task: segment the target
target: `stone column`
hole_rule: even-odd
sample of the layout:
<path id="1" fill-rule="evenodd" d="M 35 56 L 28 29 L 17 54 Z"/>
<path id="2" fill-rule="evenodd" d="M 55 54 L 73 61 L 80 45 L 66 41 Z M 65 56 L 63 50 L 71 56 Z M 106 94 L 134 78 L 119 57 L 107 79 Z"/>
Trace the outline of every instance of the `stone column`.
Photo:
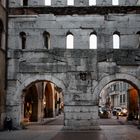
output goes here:
<path id="1" fill-rule="evenodd" d="M 71 95 L 72 93 L 68 94 L 70 95 L 65 96 L 66 101 L 67 100 L 71 98 L 71 101 L 65 102 L 65 106 L 64 110 L 65 114 L 64 123 L 65 126 L 63 127 L 66 129 L 74 129 L 78 130 L 87 129 L 87 130 L 92 129 L 101 129 L 99 128 L 98 119 L 98 108 L 97 103 L 94 99 L 93 101 L 92 95 L 77 94 L 73 93 L 73 95 Z"/>

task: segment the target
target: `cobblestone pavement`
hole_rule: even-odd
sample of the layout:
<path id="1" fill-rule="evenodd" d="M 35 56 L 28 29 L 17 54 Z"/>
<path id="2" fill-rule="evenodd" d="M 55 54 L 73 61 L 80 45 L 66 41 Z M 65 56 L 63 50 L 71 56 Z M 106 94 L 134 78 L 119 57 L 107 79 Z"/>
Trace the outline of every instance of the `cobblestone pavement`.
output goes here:
<path id="1" fill-rule="evenodd" d="M 138 127 L 135 125 L 128 125 L 123 123 L 119 123 L 119 121 L 124 120 L 126 119 L 122 118 L 118 119 L 120 120 L 112 119 L 101 119 L 100 122 L 101 123 L 102 121 L 101 130 L 79 131 L 73 131 L 63 130 L 63 125 L 60 125 L 63 123 L 62 118 L 58 118 L 54 120 L 49 121 L 51 122 L 44 123 L 44 125 L 30 125 L 26 128 L 28 129 L 22 130 L 6 131 L 0 132 L 0 140 L 79 140 L 77 139 L 82 140 L 140 140 L 140 130 L 136 128 Z M 109 124 L 107 124 L 107 122 L 108 120 Z M 104 121 L 104 125 L 103 123 Z"/>

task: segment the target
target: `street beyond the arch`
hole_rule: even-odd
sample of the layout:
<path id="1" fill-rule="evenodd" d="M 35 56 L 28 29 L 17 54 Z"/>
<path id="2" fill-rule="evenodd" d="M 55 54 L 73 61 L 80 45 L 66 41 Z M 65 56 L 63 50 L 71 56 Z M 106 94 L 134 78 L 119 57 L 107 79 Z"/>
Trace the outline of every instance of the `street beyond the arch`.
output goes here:
<path id="1" fill-rule="evenodd" d="M 47 121 L 42 124 L 33 124 L 26 126 L 26 129 L 20 130 L 4 131 L 0 132 L 0 140 L 46 140 L 86 140 L 84 139 L 90 140 L 94 140 L 92 139 L 99 140 L 139 140 L 140 136 L 140 131 L 137 127 L 137 122 L 131 121 L 126 121 L 126 117 L 119 117 L 119 119 L 118 119 L 115 117 L 113 117 L 109 119 L 100 119 L 100 126 L 101 130 L 75 130 L 77 131 L 71 130 L 64 130 L 63 127 L 63 115 L 61 115 L 53 119 Z"/>

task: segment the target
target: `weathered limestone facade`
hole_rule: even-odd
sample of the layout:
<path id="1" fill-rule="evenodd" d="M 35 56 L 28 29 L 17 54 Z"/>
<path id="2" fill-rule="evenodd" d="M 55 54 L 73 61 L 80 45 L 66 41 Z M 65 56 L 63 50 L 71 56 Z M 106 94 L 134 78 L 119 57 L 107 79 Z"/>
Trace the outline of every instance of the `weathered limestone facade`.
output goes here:
<path id="1" fill-rule="evenodd" d="M 6 51 L 6 24 L 7 26 L 6 21 L 6 4 L 5 0 L 1 0 L 0 3 L 0 129 L 4 128 L 3 127 L 3 122 L 5 115 L 5 96 L 6 98 L 5 91 L 5 86 L 6 88 L 5 81 L 5 75 L 6 77 L 5 73 L 6 69 L 5 67 L 6 63 L 5 65 Z"/>
<path id="2" fill-rule="evenodd" d="M 140 49 L 139 51 L 140 43 L 140 12 L 137 0 L 120 0 L 120 5 L 112 7 L 111 0 L 98 0 L 96 6 L 89 7 L 88 0 L 75 0 L 75 6 L 66 6 L 66 0 L 52 0 L 52 5 L 50 6 L 44 7 L 44 0 L 29 0 L 28 6 L 22 6 L 22 1 L 16 0 L 10 0 L 9 19 L 8 30 L 9 28 L 8 51 L 8 79 L 7 102 L 7 111 L 12 117 L 15 125 L 19 125 L 23 115 L 21 110 L 23 89 L 27 87 L 32 82 L 40 80 L 47 80 L 52 82 L 63 89 L 64 97 L 64 127 L 70 129 L 99 129 L 98 118 L 98 98 L 101 91 L 108 83 L 117 80 L 125 81 L 136 87 L 139 92 L 140 86 Z M 92 33 L 97 34 L 97 50 L 89 49 L 89 38 Z M 74 38 L 74 49 L 66 49 L 66 37 L 69 32 L 73 34 Z M 119 33 L 120 39 L 120 49 L 113 49 L 113 33 Z M 50 34 L 50 49 L 45 49 L 43 35 L 45 31 Z M 21 32 L 26 33 L 26 40 L 25 49 L 22 49 L 22 43 L 20 35 Z"/>

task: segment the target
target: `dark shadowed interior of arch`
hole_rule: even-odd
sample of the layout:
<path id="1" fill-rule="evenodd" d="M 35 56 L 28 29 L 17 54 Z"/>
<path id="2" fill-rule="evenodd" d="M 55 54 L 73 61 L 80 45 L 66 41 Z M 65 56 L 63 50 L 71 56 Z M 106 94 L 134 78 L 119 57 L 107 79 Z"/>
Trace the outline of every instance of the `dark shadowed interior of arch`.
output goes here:
<path id="1" fill-rule="evenodd" d="M 117 124 L 121 125 L 133 123 L 134 121 L 138 123 L 139 119 L 139 91 L 137 86 L 130 81 L 122 80 L 114 80 L 116 81 L 112 81 L 105 86 L 101 91 L 99 97 L 99 108 L 98 113 L 100 120 L 100 124 L 112 124 L 116 125 Z M 103 120 L 106 119 L 106 121 Z"/>
<path id="2" fill-rule="evenodd" d="M 60 117 L 61 121 L 58 122 L 63 125 L 63 120 L 64 102 L 63 91 L 61 87 L 59 87 L 55 84 L 49 81 L 35 81 L 27 86 L 24 90 L 23 88 L 23 95 L 22 97 L 24 101 L 23 105 L 22 105 L 24 109 L 22 116 L 23 116 L 23 121 L 29 123 L 34 122 L 38 122 L 46 124 L 48 121 L 49 120 L 57 118 L 55 117 Z M 55 121 L 54 122 L 55 124 Z"/>

